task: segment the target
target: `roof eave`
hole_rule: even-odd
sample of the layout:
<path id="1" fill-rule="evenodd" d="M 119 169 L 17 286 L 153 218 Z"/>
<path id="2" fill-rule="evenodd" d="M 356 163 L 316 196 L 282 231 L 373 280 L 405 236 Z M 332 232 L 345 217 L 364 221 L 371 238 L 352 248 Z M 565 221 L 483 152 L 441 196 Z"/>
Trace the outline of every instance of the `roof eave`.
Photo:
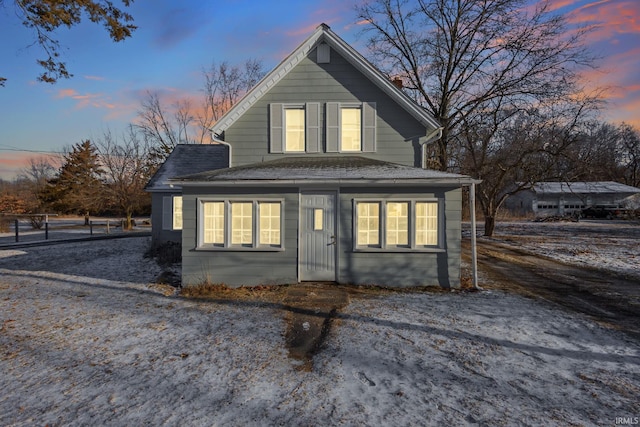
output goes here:
<path id="1" fill-rule="evenodd" d="M 353 186 L 390 185 L 418 186 L 433 185 L 460 186 L 464 186 L 481 183 L 483 181 L 467 177 L 460 177 L 458 178 L 433 178 L 379 179 L 267 179 L 227 180 L 196 181 L 186 180 L 176 180 L 175 183 L 183 187 L 187 186 L 192 187 L 223 187 L 231 185 L 254 187 L 272 186 L 277 186 L 281 187 L 286 186 L 323 185 Z"/>

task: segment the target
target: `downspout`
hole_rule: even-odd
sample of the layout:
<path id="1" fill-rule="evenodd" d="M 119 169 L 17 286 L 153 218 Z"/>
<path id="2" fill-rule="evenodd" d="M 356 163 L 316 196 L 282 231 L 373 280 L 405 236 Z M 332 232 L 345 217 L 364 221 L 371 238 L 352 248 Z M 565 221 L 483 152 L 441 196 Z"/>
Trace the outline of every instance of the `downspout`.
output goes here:
<path id="1" fill-rule="evenodd" d="M 442 135 L 443 127 L 439 127 L 429 134 L 425 136 L 423 141 L 419 142 L 421 145 L 421 168 L 426 170 L 425 147 L 426 145 L 441 138 Z"/>
<path id="2" fill-rule="evenodd" d="M 470 183 L 469 192 L 470 217 L 471 221 L 471 252 L 472 274 L 472 280 L 473 288 L 479 290 L 483 289 L 478 286 L 477 252 L 476 227 L 475 204 L 475 182 Z"/>
<path id="3" fill-rule="evenodd" d="M 212 140 L 213 142 L 225 145 L 228 147 L 228 167 L 231 168 L 232 166 L 232 146 L 228 143 L 219 139 L 212 131 Z"/>

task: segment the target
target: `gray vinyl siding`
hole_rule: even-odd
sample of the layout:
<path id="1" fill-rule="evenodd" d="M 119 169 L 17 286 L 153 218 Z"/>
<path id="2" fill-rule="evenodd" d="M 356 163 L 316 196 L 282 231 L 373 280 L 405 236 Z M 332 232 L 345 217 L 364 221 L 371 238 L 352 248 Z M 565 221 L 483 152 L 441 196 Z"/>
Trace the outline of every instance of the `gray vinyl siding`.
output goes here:
<path id="1" fill-rule="evenodd" d="M 395 287 L 425 286 L 460 287 L 461 227 L 462 191 L 458 188 L 413 189 L 391 188 L 337 188 L 339 194 L 337 226 L 338 243 L 337 268 L 338 283 Z M 298 251 L 299 191 L 305 191 L 297 188 L 260 191 L 256 189 L 185 188 L 183 192 L 183 239 L 182 243 L 183 285 L 188 286 L 207 282 L 232 286 L 253 286 L 263 284 L 287 284 L 296 283 L 298 279 Z M 353 251 L 353 199 L 360 199 L 438 199 L 443 205 L 440 221 L 444 233 L 442 247 L 435 251 L 404 252 L 382 251 Z M 196 249 L 197 217 L 197 198 L 219 198 L 251 199 L 276 198 L 284 200 L 283 250 L 274 252 L 257 250 L 237 251 L 209 251 Z"/>
<path id="2" fill-rule="evenodd" d="M 426 189 L 420 192 L 413 189 L 383 189 L 342 188 L 340 194 L 339 242 L 338 271 L 339 282 L 363 285 L 374 285 L 394 287 L 427 286 L 460 287 L 461 221 L 462 192 L 459 188 L 453 189 L 442 188 L 436 189 Z M 436 198 L 444 202 L 444 217 L 439 219 L 444 231 L 443 246 L 440 251 L 428 252 L 353 251 L 353 199 L 413 199 Z"/>
<path id="3" fill-rule="evenodd" d="M 372 153 L 360 153 L 364 156 L 411 166 L 420 167 L 420 149 L 416 138 L 426 134 L 426 128 L 399 106 L 350 64 L 335 52 L 331 51 L 331 63 L 317 65 L 315 49 L 310 54 L 224 132 L 224 139 L 233 146 L 233 166 L 239 166 L 294 155 L 325 155 L 326 131 L 324 124 L 325 106 L 326 102 L 375 102 L 377 111 L 376 144 L 376 151 Z M 322 140 L 321 149 L 317 154 L 309 153 L 283 154 L 269 153 L 269 105 L 273 103 L 305 103 L 314 102 L 320 103 L 321 134 Z M 336 152 L 328 155 L 341 155 Z"/>
<path id="4" fill-rule="evenodd" d="M 180 192 L 154 192 L 152 195 L 152 211 L 151 215 L 152 231 L 152 241 L 154 246 L 162 245 L 168 242 L 173 242 L 180 243 L 182 238 L 182 232 L 179 230 L 169 230 L 163 228 L 163 197 L 170 197 L 180 195 Z"/>
<path id="5" fill-rule="evenodd" d="M 276 194 L 270 189 L 236 189 L 204 188 L 185 188 L 183 192 L 182 283 L 186 286 L 204 283 L 224 284 L 228 286 L 247 286 L 297 283 L 297 255 L 299 204 L 298 189 L 279 189 Z M 197 198 L 217 199 L 222 198 L 251 200 L 265 198 L 283 199 L 284 226 L 282 232 L 283 249 L 278 251 L 243 250 L 223 250 L 211 251 L 197 249 Z"/>

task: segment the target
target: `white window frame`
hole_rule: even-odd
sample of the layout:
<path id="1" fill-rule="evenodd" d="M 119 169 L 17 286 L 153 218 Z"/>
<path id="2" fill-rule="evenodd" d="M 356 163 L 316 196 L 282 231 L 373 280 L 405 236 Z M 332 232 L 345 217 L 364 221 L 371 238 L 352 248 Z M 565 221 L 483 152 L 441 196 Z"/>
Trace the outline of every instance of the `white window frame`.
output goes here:
<path id="1" fill-rule="evenodd" d="M 352 207 L 353 217 L 353 251 L 410 252 L 439 252 L 443 251 L 443 235 L 444 221 L 443 208 L 444 204 L 442 199 L 434 198 L 372 199 L 366 198 L 354 198 Z M 379 228 L 378 232 L 379 236 L 379 241 L 377 245 L 359 245 L 357 240 L 358 234 L 358 203 L 375 203 L 379 204 Z M 387 203 L 408 203 L 408 245 L 403 245 L 389 244 L 387 241 Z M 433 203 L 437 204 L 437 217 L 436 221 L 437 227 L 437 243 L 434 245 L 418 245 L 416 242 L 416 203 Z"/>
<path id="2" fill-rule="evenodd" d="M 363 152 L 363 109 L 361 103 L 354 104 L 344 103 L 339 105 L 339 152 L 344 153 L 358 153 Z M 346 125 L 344 122 L 344 114 L 345 110 L 354 110 L 358 111 L 359 125 L 357 129 L 359 140 L 359 148 L 357 149 L 346 148 L 344 140 L 346 128 L 345 130 Z"/>
<path id="3" fill-rule="evenodd" d="M 162 217 L 162 230 L 181 231 L 183 227 L 183 199 L 182 195 L 172 195 L 170 196 L 163 196 Z M 179 217 L 180 221 L 178 221 L 177 208 L 178 204 L 180 207 L 180 212 Z M 175 202 L 180 199 L 180 204 Z"/>
<path id="4" fill-rule="evenodd" d="M 309 102 L 305 103 L 273 103 L 269 104 L 269 153 L 292 154 L 317 153 L 322 151 L 322 129 L 320 120 L 320 110 L 321 104 L 316 102 Z M 287 150 L 286 143 L 286 133 L 287 128 L 286 119 L 286 110 L 303 110 L 304 116 L 304 125 L 303 129 L 304 139 L 304 148 L 301 150 Z"/>
<path id="5" fill-rule="evenodd" d="M 272 251 L 279 251 L 284 250 L 284 199 L 268 198 L 228 198 L 224 199 L 216 198 L 198 198 L 197 203 L 198 209 L 196 241 L 196 249 L 201 250 L 241 251 L 245 250 Z M 204 208 L 207 203 L 224 203 L 224 240 L 223 244 L 204 243 Z M 280 227 L 279 234 L 280 240 L 279 244 L 268 243 L 262 244 L 260 236 L 260 205 L 267 203 L 276 203 L 280 205 Z M 251 235 L 251 243 L 244 243 L 232 244 L 232 205 L 235 203 L 251 203 L 252 222 Z"/>
<path id="6" fill-rule="evenodd" d="M 297 104 L 293 105 L 289 104 L 283 104 L 283 149 L 284 153 L 306 153 L 306 139 L 307 116 L 305 106 L 304 104 Z M 289 124 L 287 121 L 287 111 L 297 111 L 302 113 L 302 127 L 301 131 L 302 135 L 302 145 L 301 149 L 292 150 L 288 146 L 288 142 Z"/>
<path id="7" fill-rule="evenodd" d="M 375 102 L 327 102 L 325 105 L 325 118 L 324 122 L 326 141 L 326 152 L 334 152 L 350 154 L 356 153 L 377 152 L 377 108 Z M 360 111 L 360 150 L 345 149 L 343 142 L 343 115 L 342 113 L 344 109 L 356 109 Z"/>

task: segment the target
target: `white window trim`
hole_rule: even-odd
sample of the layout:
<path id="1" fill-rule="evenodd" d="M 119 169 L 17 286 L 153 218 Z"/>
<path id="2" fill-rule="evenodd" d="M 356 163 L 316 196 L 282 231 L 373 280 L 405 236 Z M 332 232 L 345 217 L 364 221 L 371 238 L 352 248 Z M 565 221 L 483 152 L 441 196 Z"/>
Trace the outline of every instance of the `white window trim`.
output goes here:
<path id="1" fill-rule="evenodd" d="M 219 251 L 282 251 L 285 249 L 284 244 L 284 199 L 280 198 L 207 198 L 197 198 L 197 222 L 196 245 L 196 250 Z M 260 227 L 259 222 L 259 203 L 280 203 L 280 245 L 261 245 L 259 242 Z M 231 203 L 252 203 L 252 241 L 251 245 L 231 244 L 231 226 L 232 222 L 231 211 Z M 208 243 L 204 243 L 204 204 L 213 202 L 224 203 L 224 241 L 223 245 Z"/>
<path id="2" fill-rule="evenodd" d="M 176 207 L 175 199 L 179 198 L 183 201 L 182 195 L 172 195 L 168 196 L 163 196 L 162 201 L 162 229 L 170 231 L 182 231 L 182 226 L 176 227 L 175 207 Z M 182 215 L 184 211 L 184 205 L 182 208 Z"/>
<path id="3" fill-rule="evenodd" d="M 364 152 L 364 109 L 362 103 L 358 102 L 359 103 L 340 103 L 338 107 L 338 152 L 348 154 L 360 153 Z M 342 110 L 346 109 L 358 109 L 360 113 L 360 150 L 347 150 L 343 149 L 343 132 L 344 128 Z"/>
<path id="4" fill-rule="evenodd" d="M 334 152 L 347 154 L 364 153 L 372 153 L 377 151 L 377 106 L 375 102 L 327 102 L 325 105 L 325 113 L 324 122 L 326 141 L 326 152 Z M 360 151 L 344 150 L 342 146 L 342 109 L 351 108 L 360 110 L 361 123 L 360 130 Z"/>
<path id="5" fill-rule="evenodd" d="M 299 154 L 307 152 L 307 112 L 304 104 L 300 103 L 301 104 L 282 104 L 283 131 L 283 153 L 288 154 Z M 287 125 L 286 114 L 287 110 L 297 110 L 302 111 L 303 115 L 303 129 L 304 137 L 303 146 L 302 150 L 287 150 Z"/>
<path id="6" fill-rule="evenodd" d="M 444 204 L 442 199 L 434 198 L 392 198 L 390 199 L 354 198 L 352 202 L 353 221 L 352 238 L 353 252 L 444 252 L 443 230 L 445 225 L 443 211 Z M 409 203 L 409 216 L 408 220 L 409 244 L 405 246 L 387 245 L 386 238 L 386 223 L 387 203 Z M 379 234 L 379 245 L 357 245 L 357 238 L 358 228 L 357 221 L 357 203 L 380 203 Z M 416 203 L 437 203 L 438 220 L 437 221 L 437 245 L 417 245 L 415 232 L 416 214 Z"/>

